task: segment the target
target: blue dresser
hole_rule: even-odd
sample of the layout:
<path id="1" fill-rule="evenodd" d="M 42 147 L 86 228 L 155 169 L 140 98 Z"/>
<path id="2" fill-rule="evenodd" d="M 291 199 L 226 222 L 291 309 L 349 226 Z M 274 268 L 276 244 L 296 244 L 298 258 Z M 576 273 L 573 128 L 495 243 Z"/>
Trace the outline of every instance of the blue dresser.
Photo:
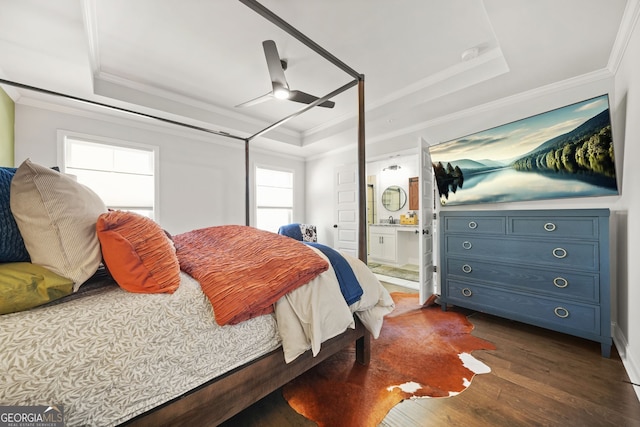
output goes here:
<path id="1" fill-rule="evenodd" d="M 609 243 L 609 209 L 579 209 L 573 210 L 448 211 L 440 211 L 440 247 L 442 290 L 440 299 L 444 311 L 449 303 L 600 342 L 602 357 L 609 357 L 611 349 Z"/>

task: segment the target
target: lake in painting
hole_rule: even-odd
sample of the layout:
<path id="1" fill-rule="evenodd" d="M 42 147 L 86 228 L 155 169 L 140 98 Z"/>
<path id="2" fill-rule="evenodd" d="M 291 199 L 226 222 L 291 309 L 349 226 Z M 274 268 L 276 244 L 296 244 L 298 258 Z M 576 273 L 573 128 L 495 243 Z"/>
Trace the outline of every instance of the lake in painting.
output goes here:
<path id="1" fill-rule="evenodd" d="M 437 145 L 430 147 L 434 171 L 442 205 L 450 205 L 505 202 L 558 198 L 618 195 L 617 188 L 608 95 L 598 97 Z"/>

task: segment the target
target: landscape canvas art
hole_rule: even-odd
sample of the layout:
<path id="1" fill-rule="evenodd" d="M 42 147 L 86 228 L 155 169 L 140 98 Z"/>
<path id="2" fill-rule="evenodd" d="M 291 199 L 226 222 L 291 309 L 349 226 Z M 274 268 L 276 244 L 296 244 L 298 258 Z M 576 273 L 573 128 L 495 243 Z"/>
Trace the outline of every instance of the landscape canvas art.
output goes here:
<path id="1" fill-rule="evenodd" d="M 430 151 L 441 205 L 453 205 L 506 202 L 559 198 L 618 195 L 608 95 L 600 96 L 430 147 Z"/>

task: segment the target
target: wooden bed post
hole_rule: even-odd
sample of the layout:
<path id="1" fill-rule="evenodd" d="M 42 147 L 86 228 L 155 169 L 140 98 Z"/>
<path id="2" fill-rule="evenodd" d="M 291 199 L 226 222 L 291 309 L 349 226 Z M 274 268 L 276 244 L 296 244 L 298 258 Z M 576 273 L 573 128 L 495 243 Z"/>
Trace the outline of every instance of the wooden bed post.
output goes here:
<path id="1" fill-rule="evenodd" d="M 249 144 L 250 140 L 248 138 L 244 140 L 245 142 L 245 225 L 250 227 L 250 174 L 249 151 Z"/>
<path id="2" fill-rule="evenodd" d="M 366 209 L 366 166 L 365 143 L 365 132 L 364 89 L 364 75 L 360 75 L 358 79 L 358 237 L 358 251 L 359 259 L 366 264 L 367 260 Z"/>
<path id="3" fill-rule="evenodd" d="M 366 176 L 365 131 L 364 92 L 364 75 L 360 75 L 358 80 L 358 163 L 358 255 L 360 260 L 366 264 L 367 262 L 367 235 L 366 230 L 367 226 L 366 209 Z M 366 332 L 363 337 L 359 338 L 356 342 L 356 361 L 363 365 L 368 365 L 371 357 L 370 342 L 371 336 Z"/>

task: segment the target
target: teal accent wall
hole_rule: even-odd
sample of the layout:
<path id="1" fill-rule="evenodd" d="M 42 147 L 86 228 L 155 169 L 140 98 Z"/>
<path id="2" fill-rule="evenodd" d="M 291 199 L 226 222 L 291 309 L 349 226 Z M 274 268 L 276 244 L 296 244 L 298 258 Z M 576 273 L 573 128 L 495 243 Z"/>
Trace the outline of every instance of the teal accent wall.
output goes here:
<path id="1" fill-rule="evenodd" d="M 14 166 L 14 134 L 15 112 L 15 105 L 13 101 L 1 87 L 0 90 L 0 166 L 10 167 Z"/>

